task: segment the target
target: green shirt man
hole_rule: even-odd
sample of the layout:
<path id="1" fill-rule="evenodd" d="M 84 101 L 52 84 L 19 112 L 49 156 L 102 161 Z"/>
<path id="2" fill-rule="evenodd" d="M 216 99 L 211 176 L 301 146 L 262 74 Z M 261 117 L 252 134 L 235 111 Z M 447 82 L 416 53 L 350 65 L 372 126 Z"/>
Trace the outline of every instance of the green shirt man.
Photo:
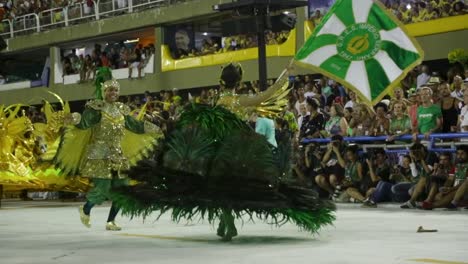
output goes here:
<path id="1" fill-rule="evenodd" d="M 417 108 L 417 115 L 418 129 L 420 133 L 424 134 L 428 132 L 434 132 L 430 130 L 437 128 L 437 120 L 442 117 L 442 114 L 440 106 L 433 104 L 431 106 L 427 107 L 422 106 L 422 105 Z"/>

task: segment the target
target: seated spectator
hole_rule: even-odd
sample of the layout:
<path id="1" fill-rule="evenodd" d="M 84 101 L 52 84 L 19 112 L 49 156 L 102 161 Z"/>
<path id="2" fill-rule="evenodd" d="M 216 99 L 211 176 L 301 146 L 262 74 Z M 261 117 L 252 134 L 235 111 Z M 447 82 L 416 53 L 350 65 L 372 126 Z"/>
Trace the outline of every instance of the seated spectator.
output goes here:
<path id="1" fill-rule="evenodd" d="M 351 197 L 350 200 L 352 202 L 364 202 L 366 198 L 364 196 L 367 191 L 363 188 L 364 172 L 362 163 L 359 161 L 358 150 L 358 145 L 354 145 L 348 147 L 345 152 L 345 157 L 343 157 L 339 151 L 335 148 L 334 151 L 338 159 L 338 163 L 345 171 L 344 179 L 340 185 L 336 187 L 336 190 L 344 192 Z"/>
<path id="2" fill-rule="evenodd" d="M 468 199 L 468 146 L 465 145 L 457 147 L 456 153 L 457 161 L 453 184 L 448 183 L 440 189 L 440 193 L 436 196 L 435 200 L 431 206 L 425 207 L 425 209 L 436 208 L 441 208 L 445 207 L 451 209 L 457 209 L 459 205 L 463 202 L 467 205 Z"/>
<path id="3" fill-rule="evenodd" d="M 321 162 L 323 169 L 315 178 L 315 181 L 319 187 L 326 191 L 331 195 L 334 195 L 335 199 L 339 196 L 340 192 L 335 189 L 339 186 L 343 180 L 345 175 L 345 170 L 338 162 L 338 152 L 341 156 L 345 155 L 345 146 L 343 141 L 343 137 L 339 135 L 335 135 L 331 137 L 331 142 L 327 145 L 327 149 L 325 153 Z"/>
<path id="4" fill-rule="evenodd" d="M 390 176 L 390 181 L 396 184 L 397 183 L 411 183 L 413 180 L 410 163 L 411 165 L 411 157 L 408 155 L 404 155 L 401 160 L 401 164 L 395 165 Z"/>
<path id="5" fill-rule="evenodd" d="M 306 184 L 310 182 L 309 180 L 312 180 L 317 179 L 318 174 L 319 175 L 323 175 L 323 170 L 321 160 L 323 153 L 320 148 L 320 145 L 311 143 L 313 144 L 309 144 L 305 147 L 304 158 L 305 166 L 303 175 L 304 179 L 303 180 L 307 179 L 308 180 Z"/>
<path id="6" fill-rule="evenodd" d="M 376 149 L 371 156 L 366 157 L 366 162 L 368 166 L 371 182 L 370 186 L 373 186 L 367 191 L 366 195 L 367 199 L 364 201 L 363 207 L 377 207 L 377 203 L 384 202 L 392 201 L 392 193 L 391 189 L 393 185 L 392 181 L 390 179 L 391 168 L 387 161 L 387 155 L 383 149 Z"/>
<path id="7" fill-rule="evenodd" d="M 433 153 L 428 153 L 426 148 L 420 143 L 415 143 L 410 149 L 411 165 L 410 163 L 413 180 L 411 183 L 401 183 L 397 184 L 392 187 L 392 191 L 394 198 L 398 201 L 406 197 L 411 196 L 404 204 L 400 206 L 403 209 L 412 209 L 416 208 L 416 202 L 419 197 L 425 192 L 428 181 L 428 175 L 430 175 L 434 168 L 435 164 L 437 160 Z"/>
<path id="8" fill-rule="evenodd" d="M 429 178 L 429 192 L 427 198 L 422 202 L 420 206 L 424 209 L 432 209 L 432 204 L 440 188 L 444 186 L 449 188 L 453 184 L 453 180 L 455 169 L 451 162 L 451 155 L 448 153 L 441 153 L 439 157 L 439 162 L 431 174 Z"/>

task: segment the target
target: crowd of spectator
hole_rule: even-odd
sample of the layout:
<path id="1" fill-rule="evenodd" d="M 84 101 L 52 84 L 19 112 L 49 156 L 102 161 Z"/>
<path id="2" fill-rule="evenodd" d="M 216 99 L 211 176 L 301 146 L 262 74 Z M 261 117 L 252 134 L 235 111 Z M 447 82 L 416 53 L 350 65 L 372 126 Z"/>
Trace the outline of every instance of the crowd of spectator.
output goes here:
<path id="1" fill-rule="evenodd" d="M 76 74 L 80 74 L 80 82 L 84 82 L 94 80 L 97 67 L 108 67 L 115 69 L 128 68 L 129 72 L 129 78 L 132 78 L 132 73 L 135 69 L 138 73 L 138 78 L 141 78 L 142 71 L 146 66 L 150 58 L 154 53 L 154 45 L 152 44 L 146 46 L 138 45 L 131 47 L 122 44 L 107 45 L 104 49 L 97 43 L 91 53 L 86 55 L 83 54 L 77 55 L 76 49 L 72 49 L 70 53 L 62 57 L 63 77 L 67 75 Z"/>
<path id="2" fill-rule="evenodd" d="M 463 1 L 457 0 L 415 0 L 417 1 L 409 0 L 379 0 L 384 4 L 388 11 L 392 13 L 402 22 L 406 24 L 426 21 L 445 17 L 463 15 L 467 13 L 467 7 Z M 322 19 L 325 11 L 317 9 L 310 18 L 314 25 L 318 25 Z"/>
<path id="3" fill-rule="evenodd" d="M 172 53 L 173 58 L 178 59 L 213 54 L 221 53 L 238 50 L 257 47 L 258 45 L 257 36 L 254 34 L 245 34 L 243 35 L 238 35 L 219 38 L 214 37 L 208 38 L 203 39 L 200 48 L 196 49 L 197 48 L 192 49 L 177 47 Z M 267 45 L 282 44 L 289 38 L 289 31 L 274 32 L 270 30 L 265 32 L 265 41 Z"/>

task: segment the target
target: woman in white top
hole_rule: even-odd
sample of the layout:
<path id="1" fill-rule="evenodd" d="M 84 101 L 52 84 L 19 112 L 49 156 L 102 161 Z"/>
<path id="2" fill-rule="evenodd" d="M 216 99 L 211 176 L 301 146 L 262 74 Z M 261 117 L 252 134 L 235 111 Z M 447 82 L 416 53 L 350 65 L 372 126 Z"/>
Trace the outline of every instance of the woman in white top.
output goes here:
<path id="1" fill-rule="evenodd" d="M 464 91 L 463 96 L 463 101 L 464 105 L 462 109 L 461 108 L 461 113 L 459 117 L 458 123 L 461 132 L 468 132 L 468 89 L 467 87 Z M 468 141 L 467 137 L 466 139 L 462 141 Z"/>

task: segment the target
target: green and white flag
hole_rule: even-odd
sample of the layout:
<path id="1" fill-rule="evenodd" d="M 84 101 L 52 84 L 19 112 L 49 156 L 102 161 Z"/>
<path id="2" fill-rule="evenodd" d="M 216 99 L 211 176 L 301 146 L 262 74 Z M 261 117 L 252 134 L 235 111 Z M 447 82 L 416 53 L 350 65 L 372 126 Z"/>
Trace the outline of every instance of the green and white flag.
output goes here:
<path id="1" fill-rule="evenodd" d="M 337 0 L 308 40 L 295 56 L 296 61 L 321 73 L 335 79 L 358 93 L 363 98 L 374 104 L 379 101 L 386 94 L 388 89 L 393 88 L 414 67 L 421 63 L 423 57 L 423 53 L 418 43 L 406 33 L 404 26 L 391 14 L 386 11 L 384 6 L 371 0 Z"/>

